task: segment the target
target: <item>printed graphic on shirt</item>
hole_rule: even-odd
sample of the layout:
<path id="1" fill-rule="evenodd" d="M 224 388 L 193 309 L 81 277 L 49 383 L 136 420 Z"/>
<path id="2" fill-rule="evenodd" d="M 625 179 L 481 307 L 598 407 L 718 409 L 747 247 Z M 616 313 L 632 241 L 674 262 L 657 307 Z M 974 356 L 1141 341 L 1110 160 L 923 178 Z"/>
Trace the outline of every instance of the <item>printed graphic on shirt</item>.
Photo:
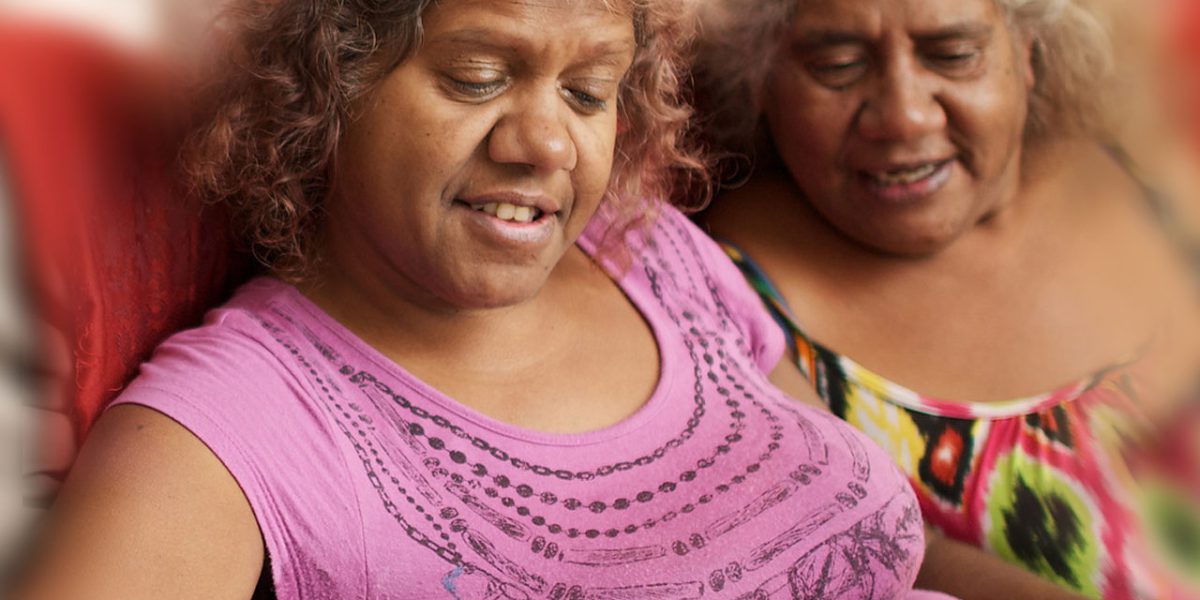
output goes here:
<path id="1" fill-rule="evenodd" d="M 462 419 L 371 364 L 352 364 L 316 335 L 281 311 L 260 323 L 306 373 L 309 386 L 362 465 L 358 473 L 374 491 L 370 510 L 385 511 L 396 524 L 397 539 L 445 563 L 437 578 L 446 598 L 592 600 L 727 598 L 854 599 L 894 598 L 910 587 L 924 547 L 918 506 L 905 481 L 889 468 L 881 480 L 873 467 L 887 464 L 867 449 L 861 436 L 829 417 L 801 408 L 772 390 L 750 360 L 745 334 L 736 327 L 712 275 L 704 267 L 694 240 L 677 221 L 662 219 L 638 266 L 661 309 L 674 325 L 672 341 L 686 349 L 688 407 L 674 427 L 643 432 L 654 438 L 646 451 L 626 452 L 618 445 L 600 455 L 611 458 L 582 468 L 551 462 L 549 453 L 530 454 L 527 444 Z"/>

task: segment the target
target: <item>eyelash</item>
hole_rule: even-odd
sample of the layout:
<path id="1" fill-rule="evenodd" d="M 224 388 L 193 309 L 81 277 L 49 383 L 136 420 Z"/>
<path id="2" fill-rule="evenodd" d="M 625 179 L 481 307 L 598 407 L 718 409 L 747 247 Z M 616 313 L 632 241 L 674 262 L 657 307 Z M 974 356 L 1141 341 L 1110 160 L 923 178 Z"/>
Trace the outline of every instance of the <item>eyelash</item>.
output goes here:
<path id="1" fill-rule="evenodd" d="M 855 71 L 866 66 L 866 59 L 858 58 L 859 59 L 830 62 L 820 62 L 812 64 L 808 68 L 815 78 L 823 84 L 834 89 L 842 89 L 852 84 L 857 78 Z"/>
<path id="2" fill-rule="evenodd" d="M 858 58 L 851 60 L 814 63 L 807 68 L 819 79 L 825 79 L 824 83 L 833 89 L 842 89 L 852 84 L 855 70 L 866 66 L 866 59 Z M 959 72 L 971 67 L 982 55 L 982 51 L 975 48 L 968 49 L 955 49 L 938 53 L 931 53 L 926 60 L 947 71 L 954 72 Z"/>
<path id="3" fill-rule="evenodd" d="M 956 50 L 932 54 L 929 60 L 945 67 L 948 67 L 953 69 L 966 67 L 972 64 L 981 56 L 981 51 L 974 49 L 967 49 L 963 50 Z"/>
<path id="4" fill-rule="evenodd" d="M 813 65 L 812 69 L 818 72 L 830 74 L 843 73 L 849 70 L 863 65 L 866 62 L 863 60 L 852 60 L 854 61 L 834 62 Z"/>
<path id="5" fill-rule="evenodd" d="M 581 107 L 590 112 L 602 112 L 606 110 L 608 106 L 608 101 L 597 97 L 593 95 L 583 91 L 564 88 L 564 91 L 568 93 Z"/>
<path id="6" fill-rule="evenodd" d="M 498 91 L 505 83 L 504 79 L 483 82 L 467 81 L 449 77 L 450 84 L 459 92 L 476 99 L 485 99 Z M 585 111 L 591 113 L 604 112 L 608 107 L 608 101 L 583 91 L 563 88 L 564 95 L 577 104 Z"/>
<path id="7" fill-rule="evenodd" d="M 506 81 L 502 79 L 480 82 L 472 81 L 468 81 L 452 78 L 448 78 L 451 85 L 459 91 L 469 96 L 482 99 L 496 92 Z"/>

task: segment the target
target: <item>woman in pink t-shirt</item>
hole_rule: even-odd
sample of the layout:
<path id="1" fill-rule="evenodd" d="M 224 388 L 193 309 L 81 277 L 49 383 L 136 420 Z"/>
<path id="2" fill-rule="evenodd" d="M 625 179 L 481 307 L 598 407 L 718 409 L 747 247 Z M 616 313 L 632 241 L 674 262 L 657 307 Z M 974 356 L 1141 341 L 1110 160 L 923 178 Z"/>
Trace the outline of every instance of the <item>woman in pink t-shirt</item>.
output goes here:
<path id="1" fill-rule="evenodd" d="M 456 0 L 408 2 L 287 0 L 239 5 L 230 29 L 234 45 L 211 117 L 193 139 L 186 161 L 201 193 L 233 207 L 266 270 L 196 328 L 169 339 L 96 426 L 64 491 L 46 555 L 23 598 L 366 598 L 908 598 L 925 548 L 918 504 L 902 475 L 878 448 L 825 412 L 796 403 L 772 384 L 778 382 L 810 402 L 784 352 L 784 339 L 731 262 L 676 209 L 658 202 L 669 182 L 697 170 L 701 161 L 675 143 L 689 112 L 679 106 L 675 59 L 683 41 L 680 7 L 668 0 Z"/>

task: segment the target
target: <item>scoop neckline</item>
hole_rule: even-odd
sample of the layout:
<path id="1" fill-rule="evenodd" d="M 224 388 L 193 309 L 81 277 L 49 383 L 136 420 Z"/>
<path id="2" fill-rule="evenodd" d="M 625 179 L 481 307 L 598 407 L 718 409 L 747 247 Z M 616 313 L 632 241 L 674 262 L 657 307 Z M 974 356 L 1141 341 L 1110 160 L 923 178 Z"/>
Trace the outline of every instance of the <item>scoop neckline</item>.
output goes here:
<path id="1" fill-rule="evenodd" d="M 1041 412 L 1052 407 L 1075 401 L 1115 372 L 1135 363 L 1141 351 L 1124 360 L 1117 361 L 1049 391 L 997 401 L 967 401 L 951 400 L 920 393 L 879 374 L 844 354 L 834 351 L 823 345 L 810 339 L 797 330 L 811 346 L 827 353 L 838 361 L 847 382 L 867 389 L 877 396 L 912 411 L 939 417 L 963 419 L 983 419 L 994 420 L 1019 417 Z"/>
<path id="2" fill-rule="evenodd" d="M 494 418 L 460 402 L 425 382 L 360 338 L 293 286 L 270 276 L 263 276 L 262 280 L 281 290 L 292 304 L 305 312 L 316 322 L 408 391 L 465 421 L 496 434 L 512 439 L 547 446 L 584 446 L 609 442 L 640 430 L 653 420 L 662 409 L 676 386 L 672 367 L 679 359 L 675 346 L 668 343 L 665 329 L 667 317 L 648 295 L 650 291 L 626 286 L 627 280 L 634 275 L 635 269 L 628 269 L 620 277 L 614 274 L 619 268 L 608 260 L 595 258 L 594 245 L 582 238 L 575 243 L 595 263 L 599 266 L 638 313 L 649 328 L 658 352 L 658 379 L 652 392 L 640 407 L 622 420 L 603 428 L 575 433 L 557 433 L 525 428 Z"/>
<path id="3" fill-rule="evenodd" d="M 838 362 L 846 381 L 867 389 L 884 400 L 912 411 L 937 417 L 968 419 L 987 419 L 994 420 L 1018 417 L 1040 412 L 1050 407 L 1074 401 L 1115 372 L 1133 365 L 1144 355 L 1153 342 L 1153 336 L 1136 350 L 1125 357 L 1049 391 L 1002 400 L 980 402 L 951 400 L 919 393 L 880 374 L 849 357 L 811 338 L 801 326 L 773 282 L 751 257 L 744 252 L 740 246 L 728 240 L 719 240 L 723 247 L 736 253 L 734 260 L 751 271 L 753 281 L 764 286 L 766 291 L 758 290 L 760 297 L 782 320 L 782 324 L 815 352 L 829 355 Z"/>

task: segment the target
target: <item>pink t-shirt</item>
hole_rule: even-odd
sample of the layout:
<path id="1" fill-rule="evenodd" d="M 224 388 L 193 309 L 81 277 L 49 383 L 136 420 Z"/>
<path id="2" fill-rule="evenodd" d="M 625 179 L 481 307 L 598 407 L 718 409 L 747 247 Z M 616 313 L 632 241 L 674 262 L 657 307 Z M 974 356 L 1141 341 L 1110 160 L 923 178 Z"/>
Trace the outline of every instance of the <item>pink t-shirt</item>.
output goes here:
<path id="1" fill-rule="evenodd" d="M 267 277 L 248 282 L 227 305 L 211 312 L 203 327 L 178 334 L 163 345 L 117 402 L 149 406 L 175 419 L 211 448 L 242 487 L 263 533 L 278 597 L 313 599 L 501 598 L 524 599 L 846 598 L 865 599 L 933 597 L 910 592 L 924 550 L 922 522 L 914 495 L 891 460 L 859 433 L 833 417 L 784 398 L 764 377 L 783 356 L 783 336 L 735 267 L 712 242 L 675 210 L 666 207 L 618 283 L 654 331 L 662 360 L 657 390 L 639 411 L 614 427 L 568 436 L 527 430 L 491 419 L 432 389 L 349 332 L 290 286 Z"/>

